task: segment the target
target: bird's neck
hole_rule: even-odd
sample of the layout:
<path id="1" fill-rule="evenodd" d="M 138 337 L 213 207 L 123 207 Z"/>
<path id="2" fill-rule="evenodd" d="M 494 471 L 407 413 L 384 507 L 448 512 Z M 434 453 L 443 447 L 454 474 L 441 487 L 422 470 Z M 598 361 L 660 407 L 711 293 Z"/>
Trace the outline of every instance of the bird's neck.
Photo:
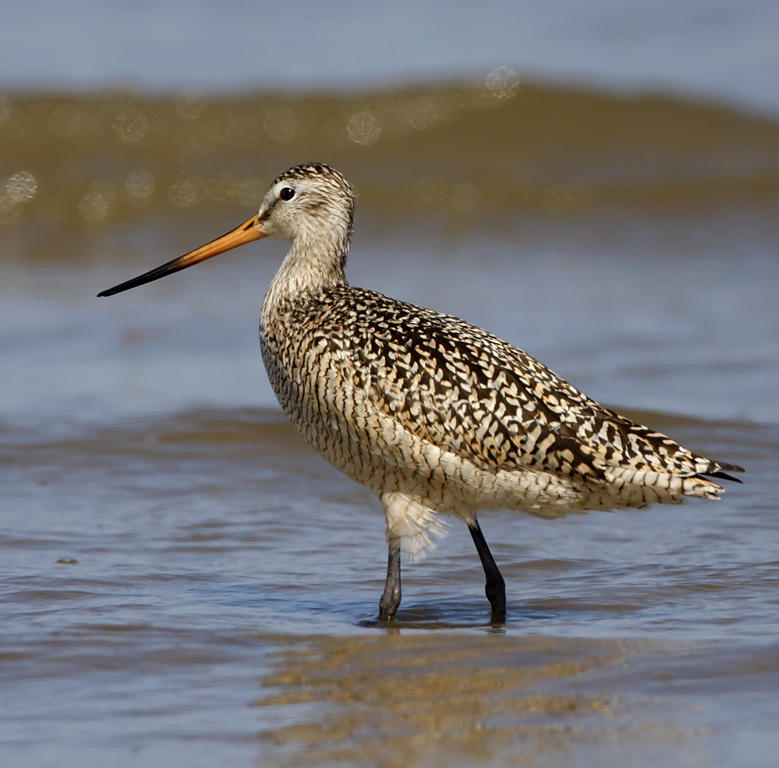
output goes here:
<path id="1" fill-rule="evenodd" d="M 292 246 L 270 284 L 263 303 L 262 312 L 263 316 L 274 312 L 282 304 L 316 294 L 327 288 L 346 284 L 345 265 L 349 242 L 348 237 L 338 240 L 310 239 L 299 235 L 293 242 Z"/>

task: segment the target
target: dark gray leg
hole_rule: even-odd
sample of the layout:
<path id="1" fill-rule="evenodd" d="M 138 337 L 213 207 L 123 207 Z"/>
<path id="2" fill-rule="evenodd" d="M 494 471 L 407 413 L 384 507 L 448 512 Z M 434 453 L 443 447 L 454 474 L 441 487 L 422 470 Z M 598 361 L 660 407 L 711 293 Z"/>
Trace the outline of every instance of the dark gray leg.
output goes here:
<path id="1" fill-rule="evenodd" d="M 388 563 L 385 587 L 380 602 L 379 620 L 384 621 L 390 621 L 395 615 L 401 600 L 401 576 L 400 553 L 400 539 L 394 538 L 389 540 L 388 549 Z"/>
<path id="2" fill-rule="evenodd" d="M 468 525 L 472 537 L 481 561 L 486 576 L 485 593 L 491 605 L 491 623 L 504 623 L 506 615 L 505 583 L 492 555 L 480 528 L 478 521 L 474 520 L 473 524 Z"/>

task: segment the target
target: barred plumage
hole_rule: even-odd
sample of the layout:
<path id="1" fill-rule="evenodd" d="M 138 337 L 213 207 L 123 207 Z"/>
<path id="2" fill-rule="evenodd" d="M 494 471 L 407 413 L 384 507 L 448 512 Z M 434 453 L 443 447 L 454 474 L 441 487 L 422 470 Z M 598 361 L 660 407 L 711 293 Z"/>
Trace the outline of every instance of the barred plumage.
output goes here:
<path id="1" fill-rule="evenodd" d="M 301 298 L 267 313 L 262 333 L 263 358 L 281 404 L 304 435 L 340 469 L 380 494 L 387 486 L 410 491 L 433 508 L 472 519 L 476 507 L 508 506 L 551 517 L 580 509 L 642 505 L 654 501 L 679 501 L 682 494 L 715 497 L 723 488 L 700 475 L 727 468 L 689 452 L 664 435 L 640 426 L 591 400 L 524 352 L 461 320 L 393 300 L 377 293 L 340 285 Z M 397 456 L 392 441 L 377 444 L 388 428 L 405 430 L 417 446 L 418 457 Z M 526 473 L 529 484 L 520 491 L 496 494 L 490 490 L 495 473 Z M 468 463 L 471 481 L 463 486 L 456 462 Z M 431 466 L 431 454 L 424 446 L 435 447 L 437 464 Z M 450 472 L 436 471 L 449 460 Z"/>
<path id="2" fill-rule="evenodd" d="M 678 502 L 685 496 L 716 498 L 724 489 L 709 477 L 732 479 L 724 472 L 742 469 L 698 456 L 665 436 L 597 404 L 523 351 L 464 321 L 348 285 L 344 271 L 354 212 L 354 197 L 348 182 L 338 171 L 320 163 L 306 163 L 286 171 L 273 181 L 256 216 L 224 237 L 105 293 L 118 292 L 184 267 L 248 240 L 269 235 L 291 239 L 292 247 L 268 289 L 260 317 L 261 350 L 269 378 L 281 404 L 306 440 L 338 468 L 380 497 L 385 511 L 389 553 L 387 582 L 380 606 L 382 619 L 392 618 L 400 601 L 400 544 L 414 556 L 427 549 L 443 527 L 440 515 L 457 515 L 467 523 L 485 570 L 493 621 L 502 621 L 506 612 L 503 582 L 478 525 L 475 512 L 480 508 L 507 507 L 554 518 L 578 510 L 642 506 L 654 502 Z"/>

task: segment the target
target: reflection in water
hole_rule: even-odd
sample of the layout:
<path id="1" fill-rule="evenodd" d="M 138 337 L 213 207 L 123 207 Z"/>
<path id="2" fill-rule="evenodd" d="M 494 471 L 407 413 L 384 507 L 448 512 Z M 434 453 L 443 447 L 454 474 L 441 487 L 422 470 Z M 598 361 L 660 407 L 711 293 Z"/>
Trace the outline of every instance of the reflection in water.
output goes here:
<path id="1" fill-rule="evenodd" d="M 649 747 L 674 732 L 677 742 L 690 735 L 684 726 L 675 727 L 663 716 L 653 721 L 649 710 L 637 711 L 616 691 L 599 692 L 598 676 L 606 669 L 623 666 L 652 648 L 648 643 L 512 636 L 500 633 L 455 635 L 388 631 L 384 636 L 364 638 L 323 638 L 276 654 L 275 671 L 260 682 L 263 692 L 252 704 L 260 709 L 261 735 L 290 760 L 278 764 L 345 765 L 409 766 L 484 765 L 555 765 L 593 747 L 602 760 L 618 745 L 618 751 Z"/>

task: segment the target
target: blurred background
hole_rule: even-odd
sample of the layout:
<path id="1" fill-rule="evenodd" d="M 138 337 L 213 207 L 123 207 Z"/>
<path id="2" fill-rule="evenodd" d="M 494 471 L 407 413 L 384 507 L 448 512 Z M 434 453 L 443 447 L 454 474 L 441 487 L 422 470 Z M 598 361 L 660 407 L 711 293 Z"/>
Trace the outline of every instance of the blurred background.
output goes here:
<path id="1" fill-rule="evenodd" d="M 755 0 L 525 0 L 521 2 L 209 2 L 205 0 L 0 2 L 0 462 L 4 647 L 15 710 L 0 717 L 0 749 L 13 764 L 126 764 L 140 754 L 147 764 L 213 765 L 213 754 L 266 764 L 399 765 L 489 764 L 578 765 L 582 748 L 595 764 L 758 765 L 778 748 L 770 702 L 777 678 L 775 591 L 775 471 L 779 445 L 779 123 L 779 4 Z M 488 633 L 478 563 L 459 527 L 429 562 L 409 570 L 400 634 L 378 632 L 361 622 L 373 616 L 385 556 L 380 512 L 371 496 L 339 476 L 303 446 L 281 416 L 258 359 L 257 314 L 262 295 L 285 251 L 285 244 L 265 241 L 115 298 L 96 300 L 95 293 L 185 252 L 242 222 L 258 205 L 271 178 L 305 159 L 325 161 L 347 173 L 360 197 L 348 275 L 353 283 L 466 318 L 527 350 L 587 393 L 719 458 L 748 466 L 748 485 L 730 490 L 724 504 L 543 522 L 495 512 L 484 528 L 509 581 L 512 617 L 503 639 Z M 403 702 L 382 686 L 399 664 L 415 670 L 437 665 L 437 687 L 404 689 Z M 502 665 L 503 705 L 477 684 L 483 657 Z M 480 723 L 440 704 L 466 696 Z M 427 643 L 428 630 L 451 630 Z"/>
<path id="2" fill-rule="evenodd" d="M 762 1 L 731 2 L 488 2 L 478 11 L 441 2 L 397 3 L 374 9 L 357 2 L 301 3 L 197 2 L 30 4 L 5 1 L 0 6 L 0 233 L 4 356 L 21 355 L 5 372 L 5 416 L 65 413 L 80 416 L 185 407 L 194 402 L 270 405 L 275 401 L 256 368 L 253 313 L 282 251 L 271 246 L 229 257 L 176 281 L 109 302 L 92 302 L 97 290 L 206 241 L 255 209 L 269 180 L 289 165 L 311 158 L 337 165 L 353 180 L 360 197 L 352 281 L 463 316 L 504 335 L 586 387 L 597 381 L 600 398 L 696 415 L 779 417 L 777 399 L 756 380 L 742 380 L 775 353 L 776 313 L 759 314 L 773 304 L 779 157 L 776 29 L 779 9 Z M 719 391 L 706 379 L 725 347 L 738 380 Z M 202 370 L 223 363 L 243 375 L 212 378 Z M 172 368 L 189 383 L 172 393 Z M 199 337 L 191 351 L 176 331 Z M 655 365 L 663 365 L 663 385 L 656 389 Z M 221 359 L 203 367 L 199 357 L 213 353 Z M 687 384 L 667 384 L 681 370 Z M 196 354 L 196 373 L 182 357 Z M 172 335 L 154 350 L 159 333 Z"/>

